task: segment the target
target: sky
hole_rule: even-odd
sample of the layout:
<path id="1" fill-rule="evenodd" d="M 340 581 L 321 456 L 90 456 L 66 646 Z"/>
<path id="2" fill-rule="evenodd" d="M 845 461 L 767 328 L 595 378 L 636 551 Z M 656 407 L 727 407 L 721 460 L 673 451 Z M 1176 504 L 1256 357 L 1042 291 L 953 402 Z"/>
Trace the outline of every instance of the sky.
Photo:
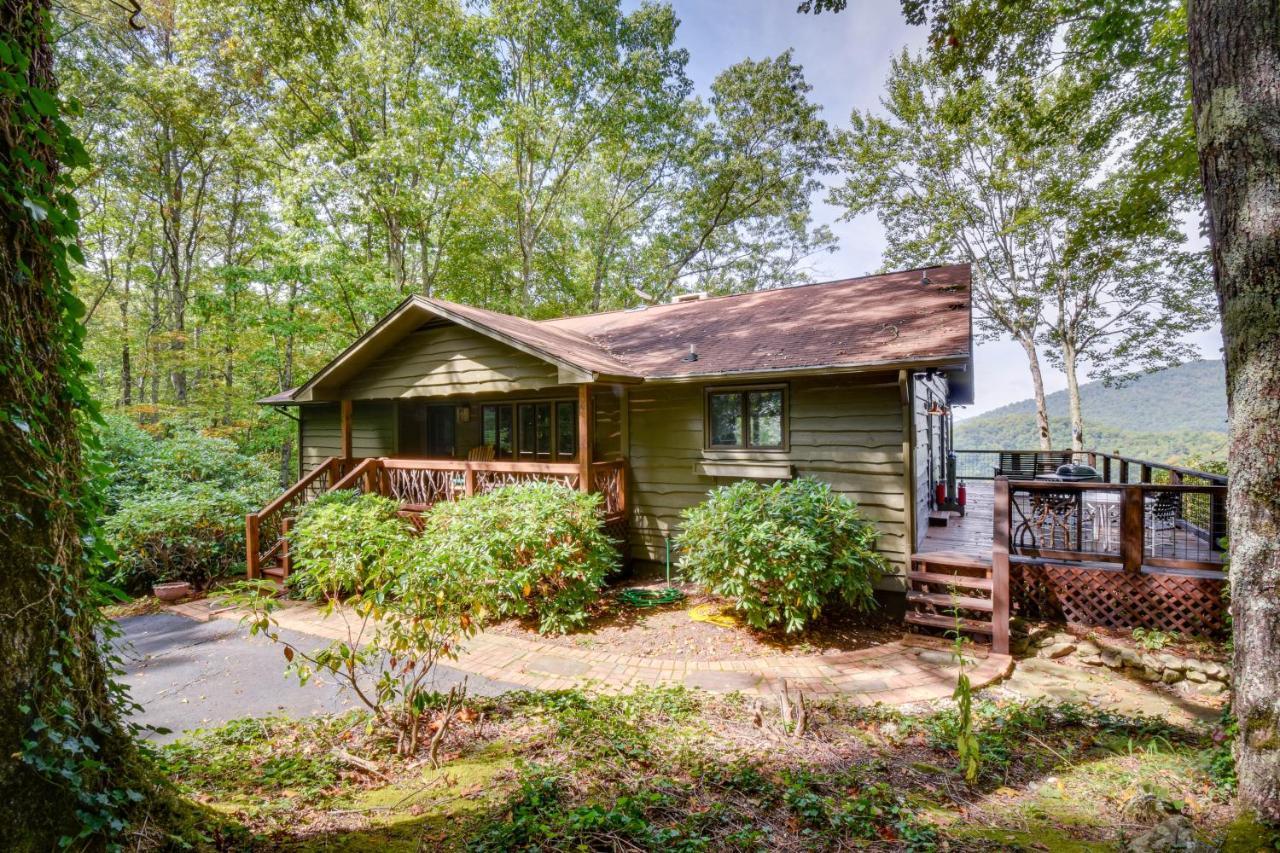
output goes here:
<path id="1" fill-rule="evenodd" d="M 843 14 L 797 15 L 797 0 L 670 0 L 681 22 L 676 41 L 691 53 L 687 72 L 700 92 L 706 93 L 712 80 L 723 69 L 744 58 L 763 59 L 791 48 L 813 89 L 809 96 L 823 107 L 825 120 L 834 127 L 845 126 L 852 110 L 877 110 L 891 59 L 905 48 L 918 52 L 926 46 L 926 28 L 908 26 L 902 17 L 898 0 L 851 0 Z M 827 224 L 840 240 L 838 252 L 814 260 L 811 273 L 813 280 L 849 277 L 878 271 L 885 242 L 883 229 L 872 213 L 847 222 L 840 220 L 841 211 L 817 197 L 812 210 L 815 225 Z M 975 352 L 976 378 L 976 404 L 957 413 L 961 419 L 1031 396 L 1031 384 L 1023 350 L 1011 341 L 979 343 Z M 1193 337 L 1204 358 L 1220 358 L 1221 339 L 1217 329 Z M 1047 392 L 1065 388 L 1065 376 L 1043 363 Z M 638 6 L 640 0 L 625 0 L 626 8 Z"/>

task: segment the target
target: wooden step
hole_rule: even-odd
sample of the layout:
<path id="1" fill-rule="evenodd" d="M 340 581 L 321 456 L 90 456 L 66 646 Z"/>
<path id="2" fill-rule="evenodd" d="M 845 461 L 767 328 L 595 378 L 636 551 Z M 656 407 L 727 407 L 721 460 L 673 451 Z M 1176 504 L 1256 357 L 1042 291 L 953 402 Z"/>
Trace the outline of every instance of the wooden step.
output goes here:
<path id="1" fill-rule="evenodd" d="M 977 578 L 951 574 L 922 571 L 912 571 L 907 573 L 908 582 L 935 584 L 966 589 L 973 589 L 990 591 L 994 588 L 991 578 Z"/>
<path id="2" fill-rule="evenodd" d="M 991 599 L 965 596 L 954 596 L 946 594 L 909 591 L 907 595 L 907 602 L 914 604 L 928 604 L 938 607 L 950 609 L 955 608 L 978 611 L 993 612 L 993 605 Z"/>
<path id="3" fill-rule="evenodd" d="M 914 612 L 908 611 L 905 617 L 906 623 L 953 631 L 957 628 L 957 620 L 952 617 Z M 993 635 L 993 627 L 991 623 L 970 619 L 958 619 L 960 631 Z"/>
<path id="4" fill-rule="evenodd" d="M 938 552 L 934 553 L 913 553 L 910 557 L 912 564 L 921 563 L 937 566 L 947 566 L 980 570 L 991 570 L 991 563 L 974 557 L 948 552 Z"/>
<path id="5" fill-rule="evenodd" d="M 931 527 L 943 527 L 947 526 L 950 520 L 950 513 L 942 511 L 931 511 L 928 516 L 928 525 Z"/>
<path id="6" fill-rule="evenodd" d="M 283 567 L 278 564 L 270 564 L 262 567 L 262 576 L 279 580 L 283 580 L 285 576 L 285 571 Z"/>

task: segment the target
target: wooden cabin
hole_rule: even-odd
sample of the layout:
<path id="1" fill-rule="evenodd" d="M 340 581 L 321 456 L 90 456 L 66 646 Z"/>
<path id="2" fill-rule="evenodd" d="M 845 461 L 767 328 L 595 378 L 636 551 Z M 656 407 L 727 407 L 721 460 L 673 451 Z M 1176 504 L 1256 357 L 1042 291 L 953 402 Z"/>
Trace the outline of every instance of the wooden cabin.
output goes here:
<path id="1" fill-rule="evenodd" d="M 433 298 L 411 296 L 302 385 L 260 402 L 297 410 L 300 453 L 299 483 L 249 520 L 249 573 L 281 576 L 288 571 L 286 528 L 297 507 L 327 488 L 356 487 L 390 494 L 411 510 L 522 479 L 549 479 L 604 494 L 609 526 L 632 559 L 660 561 L 685 509 L 703 500 L 710 488 L 733 481 L 814 477 L 856 501 L 881 530 L 880 548 L 897 571 L 882 586 L 902 591 L 909 557 L 923 540 L 951 404 L 972 401 L 971 271 L 967 265 L 949 265 L 720 297 L 688 294 L 664 304 L 538 322 Z"/>

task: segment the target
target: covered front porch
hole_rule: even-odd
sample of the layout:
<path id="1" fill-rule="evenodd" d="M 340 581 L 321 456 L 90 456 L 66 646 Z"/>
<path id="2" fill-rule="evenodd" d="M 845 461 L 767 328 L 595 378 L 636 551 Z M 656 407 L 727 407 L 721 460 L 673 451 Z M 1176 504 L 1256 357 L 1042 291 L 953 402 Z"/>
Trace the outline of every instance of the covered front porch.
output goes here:
<path id="1" fill-rule="evenodd" d="M 403 515 L 415 523 L 434 504 L 485 493 L 506 485 L 541 480 L 602 496 L 603 523 L 613 538 L 625 544 L 627 529 L 627 471 L 620 414 L 626 391 L 618 385 L 585 383 L 504 394 L 416 396 L 394 400 L 345 400 L 304 408 L 298 419 L 303 448 L 325 445 L 316 436 L 332 431 L 334 454 L 319 459 L 300 457 L 300 479 L 264 508 L 246 517 L 246 565 L 248 578 L 286 579 L 292 568 L 287 535 L 302 507 L 326 492 L 346 491 L 381 495 L 399 502 Z M 322 416 L 337 415 L 331 430 Z M 379 455 L 366 454 L 372 443 Z"/>

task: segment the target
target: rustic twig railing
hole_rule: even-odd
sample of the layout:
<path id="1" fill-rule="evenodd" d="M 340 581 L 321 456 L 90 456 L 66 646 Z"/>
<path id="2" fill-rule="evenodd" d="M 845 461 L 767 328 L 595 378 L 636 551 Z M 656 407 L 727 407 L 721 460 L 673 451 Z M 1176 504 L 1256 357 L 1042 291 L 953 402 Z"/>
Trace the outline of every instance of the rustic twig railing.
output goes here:
<path id="1" fill-rule="evenodd" d="M 550 481 L 575 489 L 581 486 L 582 471 L 578 463 L 546 463 L 376 458 L 345 460 L 330 457 L 264 509 L 246 516 L 246 548 L 249 579 L 262 577 L 263 567 L 273 563 L 281 568 L 280 576 L 287 576 L 290 566 L 287 538 L 288 526 L 301 508 L 324 492 L 352 490 L 362 494 L 379 494 L 398 501 L 407 515 L 420 514 L 435 503 L 488 492 L 502 486 L 531 481 Z M 626 518 L 626 460 L 615 460 L 591 463 L 589 490 L 602 493 L 605 524 L 614 524 Z"/>

